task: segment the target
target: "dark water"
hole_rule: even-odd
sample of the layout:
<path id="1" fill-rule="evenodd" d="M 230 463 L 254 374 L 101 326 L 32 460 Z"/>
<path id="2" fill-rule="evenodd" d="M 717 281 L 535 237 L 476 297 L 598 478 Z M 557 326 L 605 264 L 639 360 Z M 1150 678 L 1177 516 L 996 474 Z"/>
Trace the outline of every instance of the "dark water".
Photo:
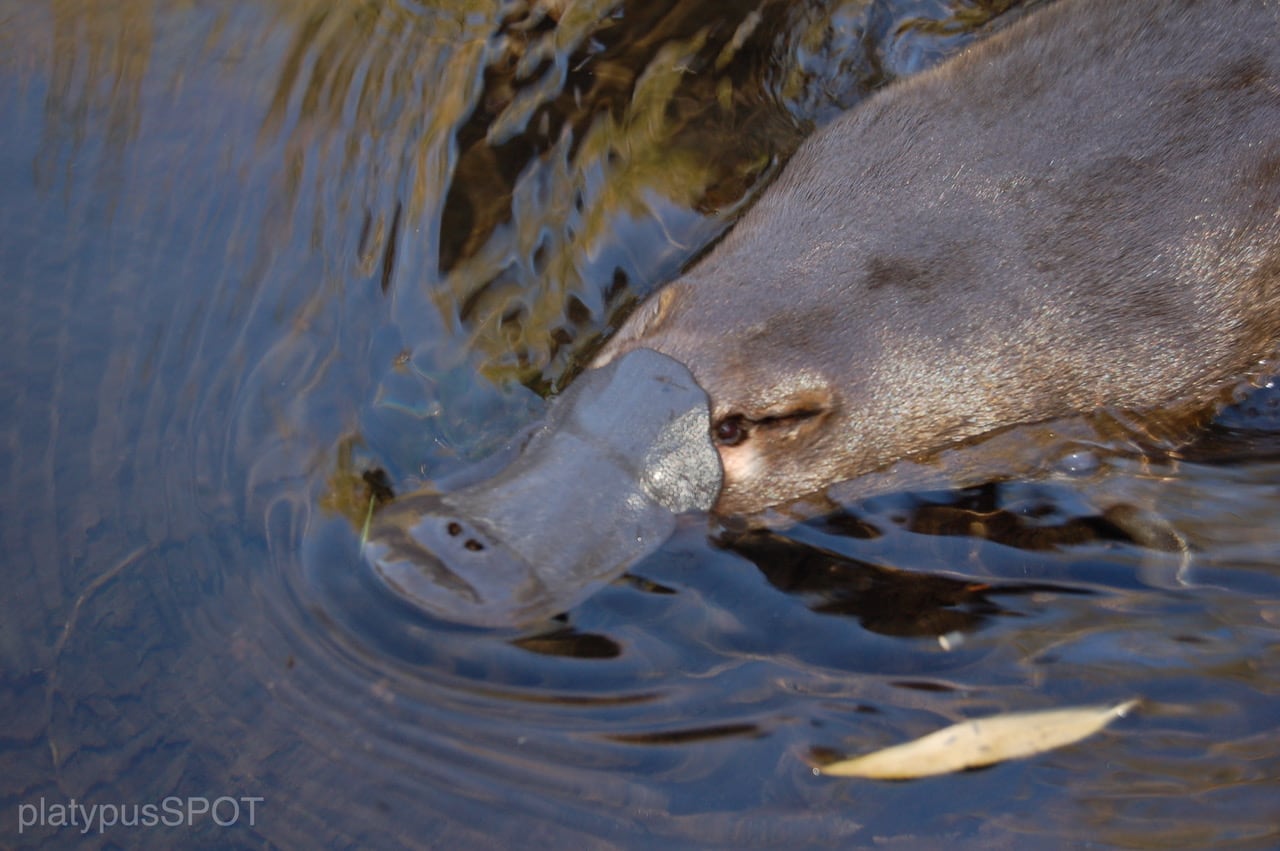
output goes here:
<path id="1" fill-rule="evenodd" d="M 0 336 L 10 352 L 0 367 L 3 597 L 0 621 L 0 843 L 22 847 L 986 847 L 1265 848 L 1280 845 L 1280 415 L 1267 394 L 1227 417 L 1181 458 L 1115 454 L 1102 473 L 964 491 L 882 497 L 779 534 L 740 537 L 690 516 L 664 548 L 557 622 L 524 633 L 445 627 L 404 606 L 373 580 L 358 558 L 358 522 L 374 488 L 360 474 L 378 465 L 398 490 L 463 468 L 501 447 L 569 379 L 626 310 L 714 240 L 810 128 L 893 76 L 914 71 L 961 45 L 1002 3 L 555 3 L 539 10 L 480 2 L 7 2 L 0 3 Z M 974 714 L 1143 698 L 1140 711 L 1080 746 L 979 772 L 896 785 L 815 777 L 807 761 L 817 753 L 869 751 Z M 1191 560 L 1141 547 L 1096 507 L 1117 501 L 1151 508 L 1190 543 Z M 58 824 L 71 799 L 142 821 L 141 806 L 163 806 L 153 827 Z"/>

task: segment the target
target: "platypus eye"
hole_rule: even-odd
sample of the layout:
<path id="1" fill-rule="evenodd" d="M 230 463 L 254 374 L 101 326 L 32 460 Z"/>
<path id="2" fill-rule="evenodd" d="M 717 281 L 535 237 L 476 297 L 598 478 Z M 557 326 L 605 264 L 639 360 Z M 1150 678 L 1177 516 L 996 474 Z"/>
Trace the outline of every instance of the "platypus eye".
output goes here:
<path id="1" fill-rule="evenodd" d="M 748 433 L 745 418 L 736 415 L 725 418 L 715 425 L 713 430 L 714 438 L 717 444 L 725 446 L 737 446 L 746 440 Z"/>

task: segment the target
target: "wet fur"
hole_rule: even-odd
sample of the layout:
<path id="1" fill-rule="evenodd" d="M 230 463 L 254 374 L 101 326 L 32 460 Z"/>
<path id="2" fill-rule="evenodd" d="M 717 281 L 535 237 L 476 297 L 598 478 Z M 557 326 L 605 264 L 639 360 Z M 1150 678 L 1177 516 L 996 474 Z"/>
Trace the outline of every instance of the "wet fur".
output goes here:
<path id="1" fill-rule="evenodd" d="M 727 478 L 717 509 L 723 513 L 748 513 L 996 429 L 1106 407 L 1135 410 L 1202 407 L 1274 351 L 1280 331 L 1280 5 L 1262 0 L 1061 0 L 939 67 L 884 91 L 814 135 L 728 236 L 694 268 L 643 304 L 599 355 L 599 364 L 635 346 L 652 347 L 686 363 L 712 399 L 713 421 L 734 439 L 720 448 Z"/>

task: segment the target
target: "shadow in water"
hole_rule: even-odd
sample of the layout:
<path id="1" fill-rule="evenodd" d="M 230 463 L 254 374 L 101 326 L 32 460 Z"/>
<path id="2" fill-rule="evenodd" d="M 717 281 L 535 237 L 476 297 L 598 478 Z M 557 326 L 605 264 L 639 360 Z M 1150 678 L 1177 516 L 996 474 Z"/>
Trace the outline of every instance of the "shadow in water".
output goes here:
<path id="1" fill-rule="evenodd" d="M 773 587 L 802 597 L 814 613 L 853 617 L 866 629 L 883 635 L 904 637 L 939 636 L 976 630 L 991 618 L 1015 614 L 1000 605 L 996 597 L 1048 592 L 1058 594 L 1088 594 L 1086 590 L 1047 583 L 982 582 L 877 565 L 809 545 L 772 532 L 758 531 L 729 537 L 725 545 L 753 562 Z"/>

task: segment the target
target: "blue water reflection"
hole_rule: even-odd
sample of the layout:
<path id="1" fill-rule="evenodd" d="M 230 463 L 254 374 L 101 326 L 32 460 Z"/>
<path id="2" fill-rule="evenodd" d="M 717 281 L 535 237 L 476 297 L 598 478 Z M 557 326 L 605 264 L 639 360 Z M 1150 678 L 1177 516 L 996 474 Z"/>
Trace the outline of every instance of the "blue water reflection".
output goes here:
<path id="1" fill-rule="evenodd" d="M 121 847 L 810 847 L 1017 842 L 1267 847 L 1275 842 L 1280 590 L 1275 419 L 1237 411 L 1189 460 L 1110 459 L 1110 477 L 882 497 L 778 534 L 741 534 L 688 514 L 666 546 L 561 618 L 530 629 L 478 629 L 435 621 L 386 591 L 360 557 L 359 521 L 370 495 L 361 474 L 376 466 L 401 490 L 472 468 L 535 419 L 627 309 L 719 236 L 816 120 L 973 38 L 973 14 L 1001 3 L 724 4 L 280 2 L 7 3 L 0 35 L 0 335 L 9 351 L 0 368 L 0 552 L 7 586 L 0 609 L 0 826 L 5 845 Z M 988 771 L 912 784 L 839 782 L 812 775 L 813 750 L 866 751 L 974 714 L 1133 697 L 1144 709 L 1086 745 Z M 135 805 L 261 796 L 255 819 L 188 818 L 178 827 L 80 827 L 52 818 L 52 804 Z M 1143 549 L 1090 508 L 1094 487 L 1158 507 L 1196 551 L 1188 586 L 1170 580 L 1168 555 Z"/>

